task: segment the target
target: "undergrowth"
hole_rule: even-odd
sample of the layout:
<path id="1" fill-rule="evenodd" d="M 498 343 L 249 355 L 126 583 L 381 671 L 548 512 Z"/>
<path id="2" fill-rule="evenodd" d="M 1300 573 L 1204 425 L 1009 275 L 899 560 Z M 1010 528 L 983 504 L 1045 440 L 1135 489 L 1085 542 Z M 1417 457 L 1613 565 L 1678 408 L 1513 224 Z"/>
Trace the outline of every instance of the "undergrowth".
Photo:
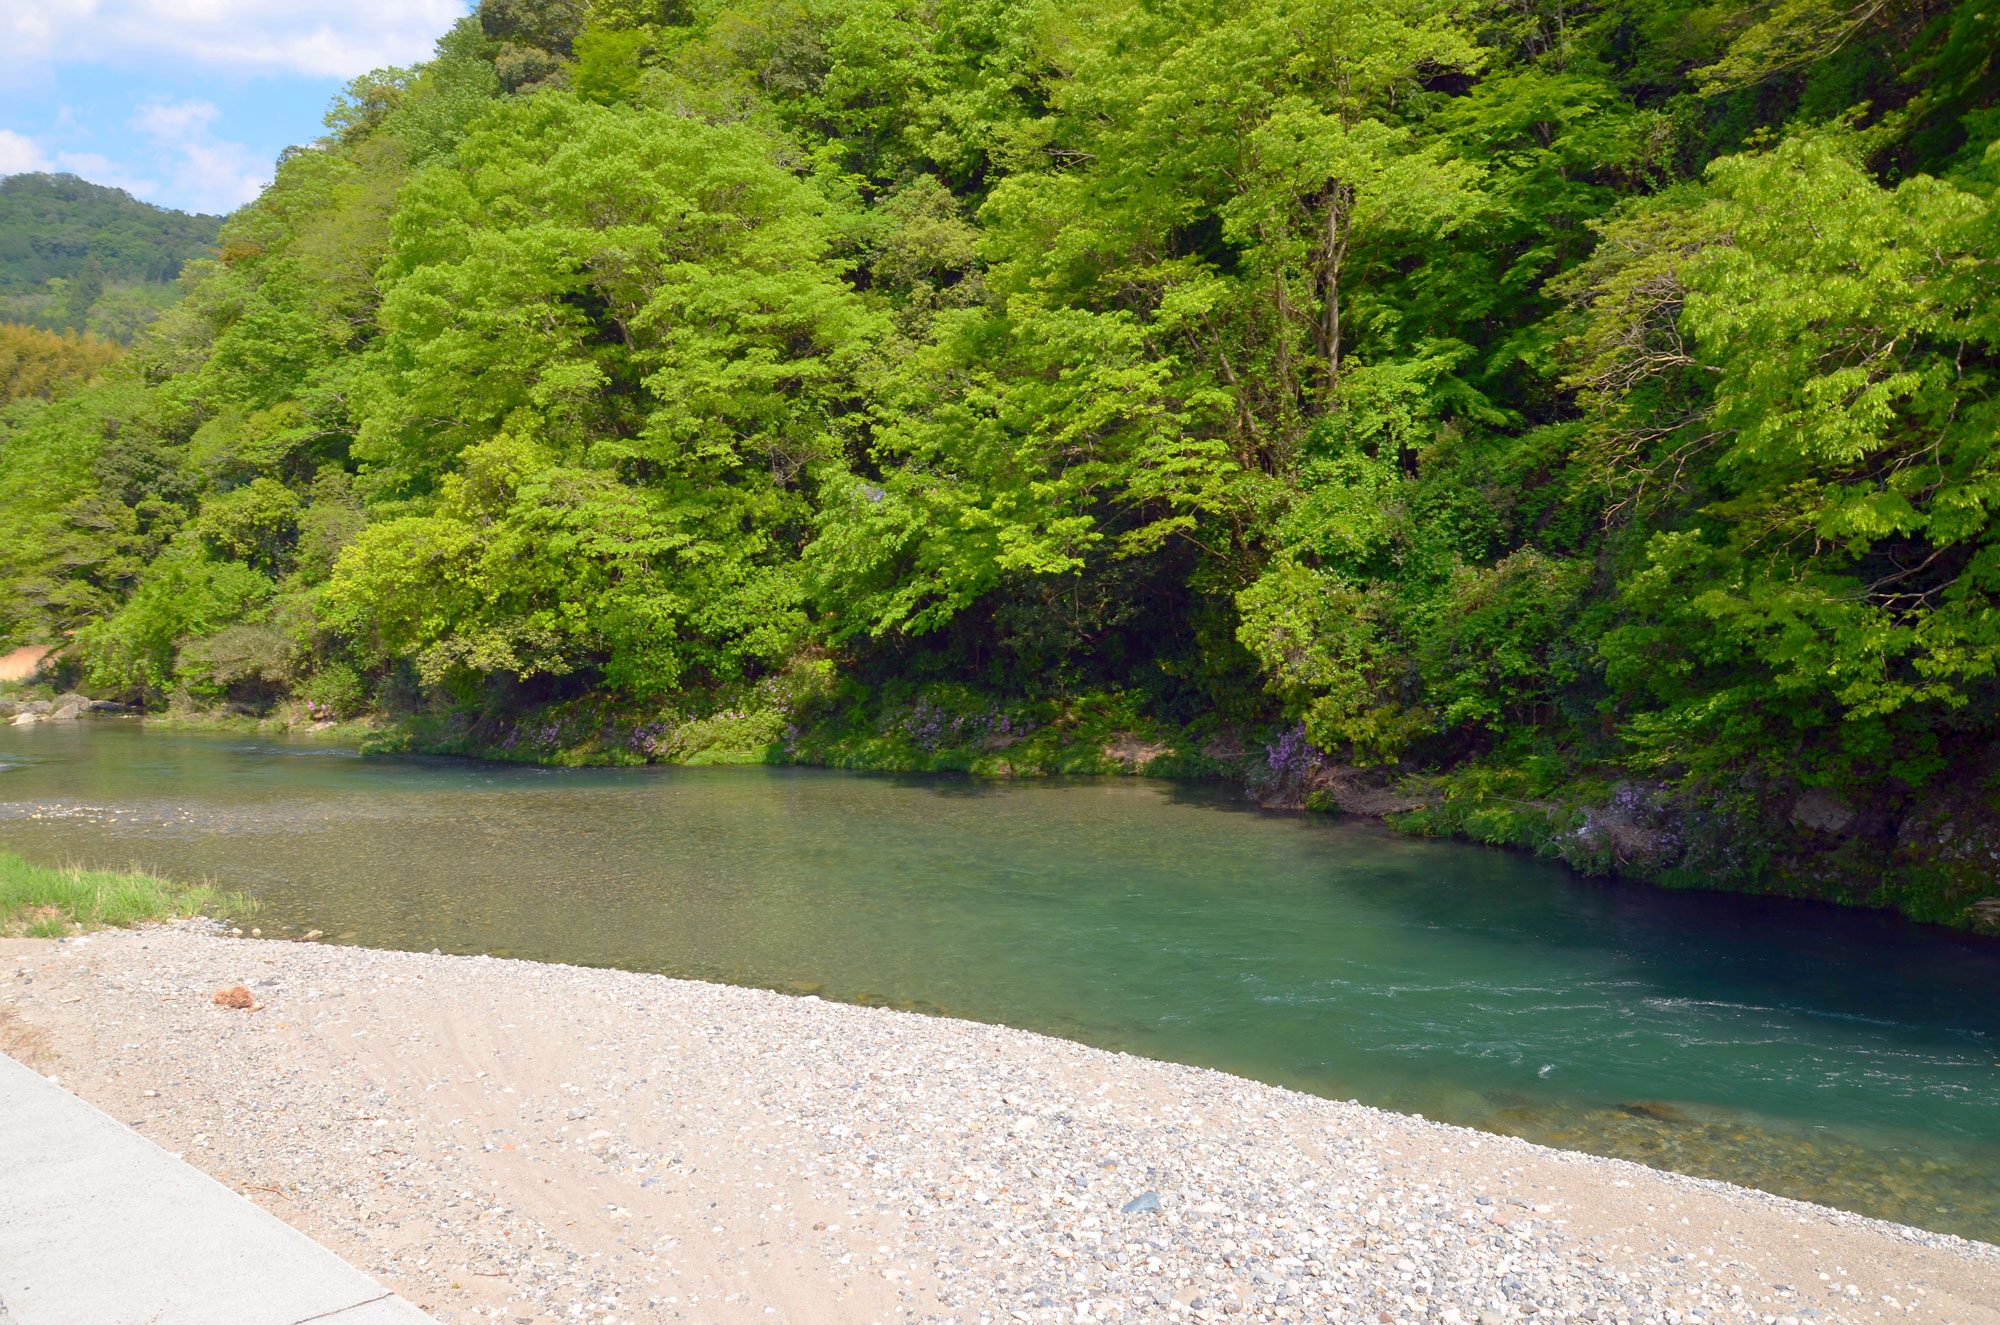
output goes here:
<path id="1" fill-rule="evenodd" d="M 80 930 L 128 926 L 144 922 L 184 918 L 204 913 L 216 916 L 246 913 L 251 904 L 240 895 L 225 893 L 205 883 L 191 885 L 137 870 L 113 871 L 87 869 L 77 865 L 50 867 L 36 865 L 12 853 L 0 851 L 0 934 L 24 934 L 29 937 L 58 937 Z"/>

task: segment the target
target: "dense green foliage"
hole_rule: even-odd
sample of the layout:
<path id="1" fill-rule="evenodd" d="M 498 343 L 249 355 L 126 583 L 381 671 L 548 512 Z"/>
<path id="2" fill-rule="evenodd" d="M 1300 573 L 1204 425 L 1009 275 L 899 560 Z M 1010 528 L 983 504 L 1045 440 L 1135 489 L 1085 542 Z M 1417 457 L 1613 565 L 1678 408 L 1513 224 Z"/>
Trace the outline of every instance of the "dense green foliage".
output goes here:
<path id="1" fill-rule="evenodd" d="M 133 361 L 88 391 L 11 412 L 0 426 L 0 563 L 12 639 L 61 639 L 86 684 L 131 698 L 391 711 L 541 751 L 580 713 L 599 741 L 613 711 L 635 724 L 622 751 L 679 758 L 730 748 L 982 768 L 1030 734 L 1100 721 L 1162 769 L 1237 769 L 1310 803 L 1341 767 L 1460 770 L 1416 823 L 1745 882 L 1790 869 L 1768 844 L 1702 856 L 1661 805 L 1709 805 L 1738 828 L 1818 790 L 1796 839 L 1877 861 L 1944 795 L 1993 799 L 2000 660 L 2000 210 L 2000 9 L 1917 0 L 1844 9 L 1823 0 L 1445 4 L 1438 0 L 935 0 L 486 0 L 424 66 L 359 79 L 262 198 L 236 215 Z M 1952 865 L 1927 912 L 1951 919 L 1989 888 Z M 1074 768 L 1059 740 L 1020 767 Z M 1589 816 L 1624 784 L 1617 832 Z"/>
<path id="2" fill-rule="evenodd" d="M 87 331 L 124 343 L 180 296 L 176 282 L 186 262 L 212 254 L 222 221 L 221 217 L 189 214 L 151 206 L 118 189 L 92 184 L 71 175 L 21 174 L 0 178 L 0 319 L 52 330 Z"/>

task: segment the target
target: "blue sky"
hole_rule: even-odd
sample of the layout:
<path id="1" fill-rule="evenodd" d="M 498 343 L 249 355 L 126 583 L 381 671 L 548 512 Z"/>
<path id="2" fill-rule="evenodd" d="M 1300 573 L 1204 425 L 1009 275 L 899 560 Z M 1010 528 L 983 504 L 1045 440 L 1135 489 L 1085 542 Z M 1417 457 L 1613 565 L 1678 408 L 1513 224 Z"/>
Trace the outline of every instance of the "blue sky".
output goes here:
<path id="1" fill-rule="evenodd" d="M 12 0 L 0 5 L 0 175 L 35 170 L 64 171 L 127 190 L 146 201 L 190 211 L 226 212 L 255 196 L 282 148 L 318 137 L 327 103 L 349 78 L 373 68 L 423 60 L 437 37 L 469 6 L 461 0 Z"/>

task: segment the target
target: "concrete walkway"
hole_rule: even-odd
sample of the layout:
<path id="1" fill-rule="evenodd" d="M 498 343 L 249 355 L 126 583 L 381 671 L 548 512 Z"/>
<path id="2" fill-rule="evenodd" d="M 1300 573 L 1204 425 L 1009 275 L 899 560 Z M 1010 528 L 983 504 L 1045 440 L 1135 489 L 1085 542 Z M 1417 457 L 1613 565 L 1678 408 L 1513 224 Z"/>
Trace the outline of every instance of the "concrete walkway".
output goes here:
<path id="1" fill-rule="evenodd" d="M 0 1325 L 301 1325 L 425 1325 L 432 1319 L 284 1223 L 10 1057 L 0 1055 Z"/>

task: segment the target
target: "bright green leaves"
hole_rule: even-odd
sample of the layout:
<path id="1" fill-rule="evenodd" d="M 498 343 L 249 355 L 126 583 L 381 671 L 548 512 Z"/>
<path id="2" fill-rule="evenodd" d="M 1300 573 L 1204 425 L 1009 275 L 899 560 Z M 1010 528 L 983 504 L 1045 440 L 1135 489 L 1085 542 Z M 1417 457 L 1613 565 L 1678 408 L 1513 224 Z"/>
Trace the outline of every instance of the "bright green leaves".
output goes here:
<path id="1" fill-rule="evenodd" d="M 1263 664 L 1270 688 L 1321 749 L 1343 750 L 1364 762 L 1397 758 L 1419 739 L 1442 733 L 1495 735 L 1550 724 L 1563 697 L 1593 676 L 1597 666 L 1581 622 L 1594 569 L 1591 561 L 1521 546 L 1488 564 L 1493 545 L 1506 542 L 1505 515 L 1476 482 L 1481 473 L 1458 456 L 1421 480 L 1402 470 L 1393 447 L 1374 451 L 1340 439 L 1332 420 L 1316 431 L 1330 438 L 1302 468 L 1302 494 L 1273 530 L 1289 549 L 1236 599 L 1243 623 L 1238 638 Z"/>
<path id="2" fill-rule="evenodd" d="M 564 474 L 531 446 L 503 436 L 466 452 L 462 471 L 445 478 L 436 515 L 388 520 L 365 529 L 337 563 L 326 601 L 334 620 L 352 635 L 368 640 L 391 656 L 414 656 L 425 679 L 433 684 L 470 673 L 561 674 L 573 671 L 601 641 L 592 637 L 591 607 L 620 568 L 625 494 L 600 476 Z M 637 567 L 644 568 L 646 548 L 631 548 Z M 612 557 L 592 557 L 608 538 Z"/>
<path id="3" fill-rule="evenodd" d="M 1361 580 L 1283 559 L 1237 598 L 1242 617 L 1239 638 L 1264 667 L 1272 690 L 1321 749 L 1346 751 L 1362 762 L 1394 760 L 1420 738 L 1442 731 L 1531 729 L 1554 718 L 1553 706 L 1591 670 L 1592 660 L 1577 643 L 1578 617 L 1591 574 L 1591 564 L 1523 549 L 1486 568 L 1460 565 L 1440 591 L 1425 600 L 1398 593 L 1385 580 Z"/>
<path id="4" fill-rule="evenodd" d="M 1050 166 L 1003 180 L 983 211 L 994 288 L 1068 303 L 1163 307 L 1185 285 L 1209 285 L 1201 319 L 1187 328 L 1199 348 L 1197 366 L 1241 401 L 1240 450 L 1283 451 L 1302 416 L 1330 409 L 1342 358 L 1372 348 L 1345 319 L 1380 270 L 1452 231 L 1482 204 L 1482 168 L 1418 129 L 1424 78 L 1477 67 L 1481 56 L 1441 13 L 1421 3 L 1363 4 L 1345 0 L 1267 0 L 1223 13 L 1160 14 L 1139 7 L 1107 18 L 1103 42 L 1083 56 L 1041 129 Z"/>
<path id="5" fill-rule="evenodd" d="M 2000 659 L 2000 632 L 1967 628 L 1990 615 L 1992 587 L 1964 577 L 1972 552 L 1990 538 L 2000 445 L 1991 308 L 2000 291 L 1986 237 L 1990 202 L 1927 177 L 1884 191 L 1831 139 L 1794 139 L 1769 157 L 1732 159 L 1713 170 L 1713 221 L 1729 239 L 1690 262 L 1687 322 L 1717 375 L 1711 427 L 1730 436 L 1717 461 L 1723 499 L 1714 505 L 1746 567 L 1745 583 L 1704 594 L 1708 611 L 1727 627 L 1755 633 L 1758 650 L 1791 685 L 1822 676 L 1843 705 L 1863 715 L 1929 699 L 1956 699 L 1951 682 L 1989 676 Z"/>
<path id="6" fill-rule="evenodd" d="M 652 33 L 640 28 L 617 30 L 594 28 L 580 35 L 574 45 L 577 63 L 571 78 L 572 85 L 580 98 L 600 104 L 630 103 L 637 99 L 642 73 L 641 54 L 654 40 Z"/>
<path id="7" fill-rule="evenodd" d="M 651 58 L 641 81 L 641 103 L 721 122 L 757 121 L 783 134 L 821 168 L 884 186 L 931 171 L 963 183 L 980 175 L 984 156 L 1019 114 L 1019 101 L 1045 69 L 1040 48 L 1041 5 L 958 0 L 919 5 L 903 0 L 747 0 L 709 7 L 687 39 Z"/>
<path id="8" fill-rule="evenodd" d="M 1013 171 L 997 183 L 978 215 L 989 310 L 935 320 L 936 343 L 885 378 L 873 448 L 846 489 L 830 489 L 812 554 L 814 583 L 843 635 L 933 631 L 986 595 L 1032 576 L 1082 586 L 1107 581 L 1114 566 L 1196 550 L 1229 594 L 1255 576 L 1272 516 L 1286 508 L 1304 422 L 1340 407 L 1332 381 L 1344 356 L 1355 370 L 1354 425 L 1365 432 L 1417 433 L 1451 411 L 1496 417 L 1449 374 L 1464 354 L 1444 342 L 1414 345 L 1407 360 L 1375 357 L 1374 324 L 1344 329 L 1341 313 L 1382 269 L 1448 233 L 1481 207 L 1481 169 L 1419 131 L 1423 77 L 1478 66 L 1479 55 L 1442 13 L 1424 6 L 1274 1 L 1222 11 L 1117 7 L 1090 22 L 1040 121 L 1020 126 L 1006 144 Z M 899 232 L 947 253 L 952 217 L 916 230 L 920 210 L 900 198 Z M 919 266 L 890 247 L 880 271 Z"/>
<path id="9" fill-rule="evenodd" d="M 597 670 L 608 683 L 647 694 L 671 690 L 692 670 L 723 680 L 781 661 L 805 629 L 796 574 L 787 567 L 819 468 L 840 454 L 885 319 L 854 294 L 835 249 L 843 227 L 824 197 L 772 161 L 773 142 L 757 131 L 549 94 L 496 108 L 460 146 L 454 163 L 419 174 L 400 202 L 382 312 L 386 332 L 360 385 L 360 454 L 375 488 L 429 495 L 430 511 L 369 527 L 339 562 L 330 594 L 345 629 L 372 636 L 387 654 L 416 656 L 425 678 Z"/>
<path id="10" fill-rule="evenodd" d="M 1913 179 L 1893 192 L 1882 189 L 1833 141 L 1815 137 L 1792 141 L 1768 157 L 1732 158 L 1713 169 L 1710 220 L 1723 239 L 1690 265 L 1689 323 L 1726 377 L 1718 392 L 1717 425 L 1738 431 L 1731 464 L 1772 467 L 1757 486 L 1780 484 L 1803 464 L 1845 471 L 1896 445 L 1893 438 L 1910 417 L 1949 414 L 1961 372 L 1955 355 L 1992 286 L 1980 278 L 1981 255 L 1967 247 L 1972 227 L 1988 213 L 1985 200 L 1935 180 Z"/>
<path id="11" fill-rule="evenodd" d="M 243 563 L 209 559 L 194 542 L 180 541 L 148 565 L 144 580 L 116 614 L 91 624 L 77 635 L 77 645 L 89 662 L 89 683 L 127 693 L 170 693 L 179 679 L 181 649 L 191 640 L 211 636 L 254 617 L 273 597 L 273 581 Z"/>
<path id="12" fill-rule="evenodd" d="M 760 564 L 735 528 L 739 512 L 623 484 L 604 471 L 562 466 L 524 443 L 503 437 L 465 453 L 463 470 L 446 478 L 435 515 L 387 520 L 364 530 L 339 561 L 326 601 L 330 617 L 341 628 L 387 656 L 411 656 L 425 680 L 433 684 L 499 672 L 525 677 L 595 668 L 620 689 L 639 694 L 669 692 L 696 667 L 713 679 L 730 679 L 754 664 L 782 661 L 804 627 L 796 589 L 783 569 Z"/>
<path id="13" fill-rule="evenodd" d="M 1274 319 L 1281 328 L 1302 323 L 1309 336 L 1312 370 L 1299 369 L 1301 398 L 1322 411 L 1337 409 L 1344 363 L 1353 359 L 1358 338 L 1352 316 L 1357 300 L 1366 307 L 1368 259 L 1414 242 L 1441 240 L 1481 203 L 1479 167 L 1453 156 L 1445 143 L 1417 144 L 1406 126 L 1328 113 L 1299 95 L 1282 97 L 1250 137 L 1250 160 L 1244 188 L 1220 209 L 1226 236 L 1249 247 L 1245 263 L 1268 278 L 1277 297 Z"/>
<path id="14" fill-rule="evenodd" d="M 236 484 L 258 477 L 299 477 L 301 469 L 311 473 L 309 463 L 313 444 L 321 433 L 307 418 L 300 402 L 286 399 L 266 409 L 248 411 L 227 408 L 200 425 L 188 441 L 188 460 L 208 478 L 222 484 Z"/>
<path id="15" fill-rule="evenodd" d="M 605 447 L 603 459 L 674 465 L 690 454 L 728 465 L 750 459 L 790 477 L 826 449 L 880 324 L 847 287 L 832 249 L 840 230 L 824 199 L 771 161 L 773 143 L 753 131 L 547 95 L 500 108 L 461 146 L 457 169 L 432 169 L 413 183 L 399 211 L 378 377 L 372 383 L 360 451 L 380 468 L 421 489 L 448 466 L 456 449 L 505 429 L 574 457 Z"/>
<path id="16" fill-rule="evenodd" d="M 0 417 L 0 585 L 0 628 L 16 638 L 45 637 L 73 630 L 118 607 L 188 515 L 194 503 L 191 478 L 168 439 L 186 424 L 180 412 L 147 388 L 139 373 L 121 364 L 91 388 L 52 403 L 18 402 Z"/>
<path id="17" fill-rule="evenodd" d="M 1303 719 L 1308 739 L 1321 749 L 1349 751 L 1361 762 L 1394 758 L 1414 736 L 1432 729 L 1432 716 L 1409 705 L 1411 688 L 1400 674 L 1388 619 L 1394 609 L 1380 588 L 1288 561 L 1280 561 L 1237 598 L 1242 621 L 1237 637 L 1264 669 L 1269 687 L 1283 700 L 1288 713 Z"/>
<path id="18" fill-rule="evenodd" d="M 1259 485 L 1218 437 L 1230 406 L 1225 394 L 1201 388 L 1178 360 L 1159 354 L 1154 332 L 1132 315 L 1039 306 L 1023 297 L 1007 316 L 968 312 L 945 318 L 940 343 L 883 380 L 881 419 L 871 460 L 881 482 L 830 485 L 808 561 L 821 599 L 836 616 L 840 635 L 930 631 L 1008 579 L 1075 575 L 1095 560 L 1147 555 L 1172 537 L 1204 538 L 1211 524 L 1245 514 Z"/>
<path id="19" fill-rule="evenodd" d="M 268 572 L 286 557 L 295 538 L 302 504 L 294 492 L 272 479 L 260 477 L 243 487 L 208 498 L 192 528 L 216 559 L 242 562 Z"/>
<path id="20" fill-rule="evenodd" d="M 1749 713 L 1762 692 L 1817 714 L 1830 703 L 1859 723 L 1925 704 L 1959 705 L 2000 666 L 1991 532 L 2000 476 L 2000 403 L 1994 399 L 2000 345 L 1991 311 L 2000 295 L 1990 200 L 1925 176 L 1886 190 L 1867 176 L 1840 134 L 1795 137 L 1767 155 L 1728 158 L 1712 169 L 1707 196 L 1609 226 L 1605 246 L 1628 260 L 1599 263 L 1596 314 L 1584 336 L 1609 429 L 1605 436 L 1661 492 L 1694 500 L 1699 531 L 1656 535 L 1625 599 L 1637 617 L 1681 621 L 1680 632 L 1633 623 L 1606 641 L 1615 679 L 1658 690 L 1648 672 L 1683 678 L 1675 702 L 1686 711 Z M 1736 695 L 1718 708 L 1713 687 Z"/>

